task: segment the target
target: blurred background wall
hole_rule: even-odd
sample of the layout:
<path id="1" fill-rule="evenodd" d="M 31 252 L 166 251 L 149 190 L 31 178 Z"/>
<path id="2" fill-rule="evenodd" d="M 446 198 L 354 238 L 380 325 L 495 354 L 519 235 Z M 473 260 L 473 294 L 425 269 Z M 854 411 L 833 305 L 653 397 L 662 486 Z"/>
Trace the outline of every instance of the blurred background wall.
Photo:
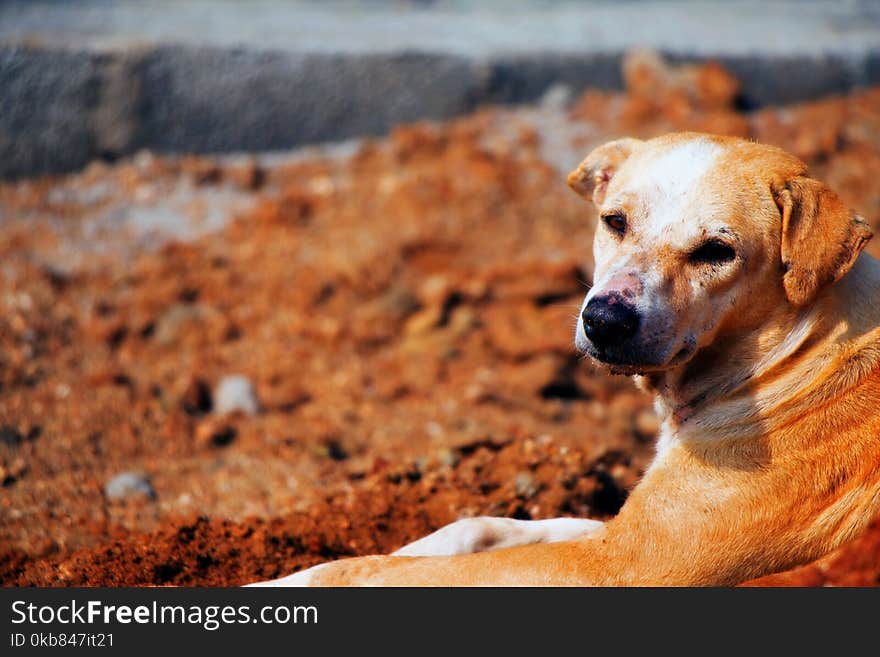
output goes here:
<path id="1" fill-rule="evenodd" d="M 363 2 L 157 0 L 152 2 L 97 0 L 21 1 L 0 2 L 0 179 L 74 170 L 95 159 L 113 160 L 142 148 L 165 152 L 264 151 L 385 132 L 394 124 L 424 118 L 446 118 L 468 112 L 481 104 L 536 101 L 553 85 L 564 84 L 574 93 L 587 87 L 613 89 L 621 87 L 620 56 L 635 47 L 655 49 L 675 60 L 718 59 L 741 80 L 743 108 L 808 99 L 880 82 L 880 3 L 864 0 L 828 2 L 666 0 L 632 0 L 621 2 L 519 1 L 501 2 L 371 0 Z"/>

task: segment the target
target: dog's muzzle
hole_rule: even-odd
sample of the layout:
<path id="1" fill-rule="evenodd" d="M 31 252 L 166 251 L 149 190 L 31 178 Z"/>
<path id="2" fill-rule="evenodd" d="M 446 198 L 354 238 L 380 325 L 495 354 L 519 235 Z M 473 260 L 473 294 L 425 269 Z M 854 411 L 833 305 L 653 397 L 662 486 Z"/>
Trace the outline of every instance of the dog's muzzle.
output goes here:
<path id="1" fill-rule="evenodd" d="M 620 296 L 612 294 L 591 299 L 582 312 L 583 327 L 587 337 L 598 350 L 604 350 L 620 346 L 635 335 L 639 327 L 640 319 L 635 309 Z"/>

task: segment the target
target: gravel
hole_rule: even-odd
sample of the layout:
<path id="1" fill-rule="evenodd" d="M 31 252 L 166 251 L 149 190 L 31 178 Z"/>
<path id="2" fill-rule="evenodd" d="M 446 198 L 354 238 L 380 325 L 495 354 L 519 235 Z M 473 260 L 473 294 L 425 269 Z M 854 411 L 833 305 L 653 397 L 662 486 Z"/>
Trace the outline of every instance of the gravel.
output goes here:
<path id="1" fill-rule="evenodd" d="M 219 415 L 229 414 L 239 412 L 249 415 L 256 415 L 259 411 L 259 405 L 254 386 L 247 377 L 240 375 L 230 375 L 221 379 L 214 390 L 213 399 L 214 412 Z"/>
<path id="2" fill-rule="evenodd" d="M 133 472 L 124 472 L 113 477 L 105 484 L 104 491 L 107 498 L 111 500 L 125 500 L 140 497 L 144 497 L 152 500 L 157 497 L 156 492 L 147 476 L 141 473 Z"/>

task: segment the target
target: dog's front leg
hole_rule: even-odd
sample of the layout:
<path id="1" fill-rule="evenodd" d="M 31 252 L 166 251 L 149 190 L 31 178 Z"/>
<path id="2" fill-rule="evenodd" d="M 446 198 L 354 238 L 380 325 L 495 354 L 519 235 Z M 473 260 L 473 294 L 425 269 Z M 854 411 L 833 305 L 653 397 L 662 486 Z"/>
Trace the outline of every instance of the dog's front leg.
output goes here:
<path id="1" fill-rule="evenodd" d="M 472 554 L 436 557 L 374 556 L 346 559 L 325 563 L 286 577 L 251 586 L 316 586 L 320 587 L 363 586 L 570 586 L 597 584 L 601 581 L 593 578 L 592 554 L 599 540 L 588 538 L 576 541 L 535 544 Z"/>

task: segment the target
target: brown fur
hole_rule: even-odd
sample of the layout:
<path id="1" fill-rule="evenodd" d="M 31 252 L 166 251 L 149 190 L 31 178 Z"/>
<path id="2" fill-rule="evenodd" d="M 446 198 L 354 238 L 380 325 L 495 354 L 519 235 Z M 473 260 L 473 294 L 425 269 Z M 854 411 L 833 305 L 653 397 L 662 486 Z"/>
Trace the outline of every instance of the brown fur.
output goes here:
<path id="1" fill-rule="evenodd" d="M 862 219 L 848 209 L 837 195 L 818 181 L 799 175 L 789 181 L 775 194 L 782 211 L 782 263 L 786 271 L 783 281 L 789 300 L 796 305 L 806 305 L 821 287 L 837 280 L 849 271 L 872 232 Z"/>

